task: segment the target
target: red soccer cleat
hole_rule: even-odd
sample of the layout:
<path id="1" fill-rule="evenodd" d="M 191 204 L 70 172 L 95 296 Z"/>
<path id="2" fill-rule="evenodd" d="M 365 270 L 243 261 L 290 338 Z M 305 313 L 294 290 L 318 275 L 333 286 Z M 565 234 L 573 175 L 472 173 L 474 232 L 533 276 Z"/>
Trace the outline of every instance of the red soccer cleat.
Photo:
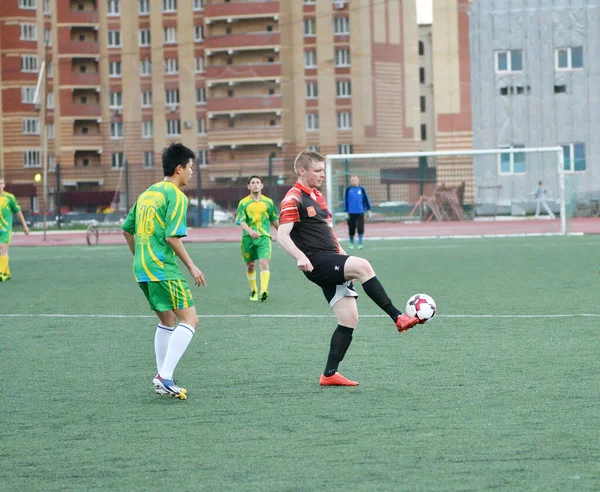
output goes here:
<path id="1" fill-rule="evenodd" d="M 419 319 L 415 317 L 410 316 L 407 314 L 400 314 L 397 318 L 395 323 L 396 327 L 399 332 L 403 332 L 409 329 L 419 323 Z"/>
<path id="2" fill-rule="evenodd" d="M 340 374 L 336 372 L 336 373 L 329 377 L 327 377 L 323 374 L 321 375 L 320 380 L 320 386 L 357 386 L 359 383 L 348 379 Z"/>

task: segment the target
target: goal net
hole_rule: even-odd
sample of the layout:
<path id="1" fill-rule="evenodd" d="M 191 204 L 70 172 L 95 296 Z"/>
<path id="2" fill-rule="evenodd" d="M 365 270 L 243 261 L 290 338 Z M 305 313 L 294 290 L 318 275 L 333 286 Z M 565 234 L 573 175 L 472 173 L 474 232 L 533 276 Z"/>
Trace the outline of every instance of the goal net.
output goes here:
<path id="1" fill-rule="evenodd" d="M 414 222 L 464 220 L 497 221 L 515 221 L 514 230 L 521 233 L 540 232 L 563 235 L 570 231 L 571 219 L 577 210 L 585 210 L 589 200 L 579 179 L 581 173 L 564 171 L 578 168 L 578 162 L 572 162 L 564 147 L 514 148 L 464 151 L 332 155 L 326 156 L 326 194 L 336 222 L 345 220 L 344 203 L 345 191 L 351 183 L 352 176 L 358 176 L 360 185 L 366 189 L 372 206 L 372 221 Z"/>

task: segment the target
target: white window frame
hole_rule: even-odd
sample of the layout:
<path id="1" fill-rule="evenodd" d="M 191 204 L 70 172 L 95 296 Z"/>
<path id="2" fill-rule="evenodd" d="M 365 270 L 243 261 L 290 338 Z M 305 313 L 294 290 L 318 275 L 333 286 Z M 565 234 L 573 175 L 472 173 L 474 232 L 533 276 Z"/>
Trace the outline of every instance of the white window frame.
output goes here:
<path id="1" fill-rule="evenodd" d="M 524 54 L 522 49 L 511 49 L 507 50 L 499 50 L 495 51 L 495 73 L 520 73 L 524 71 L 525 62 L 524 61 Z M 512 65 L 512 53 L 517 51 L 521 53 L 521 58 L 522 68 L 519 70 L 513 70 Z M 500 70 L 499 65 L 499 58 L 501 54 L 506 54 L 507 58 L 507 70 Z"/>
<path id="2" fill-rule="evenodd" d="M 22 103 L 25 104 L 33 104 L 34 100 L 34 97 L 36 88 L 33 86 L 23 86 L 22 88 L 21 86 Z"/>
<path id="3" fill-rule="evenodd" d="M 37 150 L 26 150 L 23 152 L 24 158 L 24 168 L 42 168 L 41 155 L 41 151 Z"/>
<path id="4" fill-rule="evenodd" d="M 151 10 L 150 7 L 150 0 L 138 0 L 138 14 L 141 16 L 150 15 Z"/>
<path id="5" fill-rule="evenodd" d="M 205 71 L 204 58 L 203 56 L 199 56 L 194 58 L 194 69 L 195 73 L 204 73 Z"/>
<path id="6" fill-rule="evenodd" d="M 53 78 L 53 64 L 51 60 L 46 64 L 46 69 L 48 78 Z"/>
<path id="7" fill-rule="evenodd" d="M 306 5 L 314 5 L 316 4 L 316 0 L 303 0 L 303 4 Z"/>
<path id="8" fill-rule="evenodd" d="M 155 167 L 155 155 L 153 151 L 144 151 L 143 154 L 143 168 L 146 169 L 154 169 Z"/>
<path id="9" fill-rule="evenodd" d="M 196 131 L 197 135 L 206 135 L 206 123 L 205 118 L 198 118 L 196 121 Z"/>
<path id="10" fill-rule="evenodd" d="M 570 169 L 564 169 L 565 173 L 573 174 L 577 174 L 586 172 L 587 168 L 587 152 L 585 158 L 585 164 L 586 168 L 582 170 L 575 170 L 575 160 L 574 151 L 575 145 L 579 144 L 583 145 L 584 153 L 586 149 L 585 142 L 577 141 L 579 142 L 574 142 L 566 144 L 559 145 L 564 149 L 569 148 L 569 157 Z M 567 162 L 565 159 L 565 165 Z"/>
<path id="11" fill-rule="evenodd" d="M 194 42 L 203 42 L 204 38 L 203 37 L 203 26 L 201 25 L 195 25 L 194 28 Z"/>
<path id="12" fill-rule="evenodd" d="M 151 108 L 152 106 L 152 91 L 142 91 L 141 94 L 141 107 L 144 108 Z"/>
<path id="13" fill-rule="evenodd" d="M 193 11 L 200 11 L 204 10 L 204 0 L 193 0 Z"/>
<path id="14" fill-rule="evenodd" d="M 309 131 L 318 131 L 319 129 L 319 114 L 317 113 L 306 113 L 306 130 Z"/>
<path id="15" fill-rule="evenodd" d="M 510 169 L 507 173 L 502 171 L 502 153 L 498 154 L 497 159 L 497 163 L 498 175 L 501 176 L 524 175 L 527 171 L 527 166 L 526 159 L 525 162 L 524 171 L 515 172 L 514 167 L 515 169 L 515 152 L 511 152 L 509 155 L 510 159 Z M 524 148 L 524 145 L 518 144 L 514 144 L 510 146 L 498 146 L 499 149 L 515 150 L 517 149 Z M 523 152 L 524 160 L 526 156 Z"/>
<path id="16" fill-rule="evenodd" d="M 20 23 L 20 40 L 25 41 L 37 41 L 37 25 L 33 23 Z"/>
<path id="17" fill-rule="evenodd" d="M 167 75 L 171 75 L 178 74 L 179 72 L 178 58 L 168 58 L 164 60 L 164 73 Z"/>
<path id="18" fill-rule="evenodd" d="M 349 24 L 349 18 L 346 16 L 340 16 L 338 17 L 334 17 L 334 35 L 350 35 Z"/>
<path id="19" fill-rule="evenodd" d="M 56 172 L 56 160 L 54 155 L 49 155 L 47 156 L 48 160 L 48 171 L 54 172 L 55 170 Z"/>
<path id="20" fill-rule="evenodd" d="M 114 140 L 118 140 L 123 139 L 124 135 L 124 127 L 122 122 L 110 122 L 110 139 Z"/>
<path id="21" fill-rule="evenodd" d="M 140 28 L 138 37 L 139 41 L 139 47 L 147 47 L 151 46 L 151 30 L 149 29 L 141 29 Z"/>
<path id="22" fill-rule="evenodd" d="M 124 153 L 122 152 L 114 152 L 112 153 L 111 154 L 111 169 L 114 170 L 118 170 L 123 169 L 125 160 Z"/>
<path id="23" fill-rule="evenodd" d="M 147 139 L 153 138 L 153 120 L 149 120 L 151 121 L 143 121 L 142 124 L 142 138 Z"/>
<path id="24" fill-rule="evenodd" d="M 163 13 L 166 13 L 177 12 L 177 0 L 163 0 L 162 5 L 162 9 Z"/>
<path id="25" fill-rule="evenodd" d="M 140 61 L 140 76 L 143 77 L 150 77 L 152 74 L 152 64 L 150 59 L 146 58 Z"/>
<path id="26" fill-rule="evenodd" d="M 22 135 L 40 135 L 40 122 L 39 118 L 24 118 L 22 121 Z"/>
<path id="27" fill-rule="evenodd" d="M 205 166 L 209 164 L 208 159 L 208 150 L 206 149 L 199 149 L 197 153 L 197 155 L 196 162 L 197 166 Z"/>
<path id="28" fill-rule="evenodd" d="M 555 71 L 582 71 L 585 67 L 584 54 L 582 46 L 573 46 L 571 47 L 560 47 L 555 49 Z M 582 67 L 572 67 L 572 50 L 575 48 L 582 48 L 582 61 L 584 62 Z M 567 67 L 559 67 L 559 52 L 566 51 L 567 53 Z"/>
<path id="29" fill-rule="evenodd" d="M 47 46 L 52 46 L 52 31 L 49 29 L 44 29 L 44 44 Z"/>
<path id="30" fill-rule="evenodd" d="M 304 68 L 317 68 L 317 54 L 316 50 L 305 50 L 304 53 Z"/>
<path id="31" fill-rule="evenodd" d="M 21 72 L 26 73 L 38 73 L 38 59 L 36 55 L 21 55 Z"/>
<path id="32" fill-rule="evenodd" d="M 123 105 L 123 93 L 120 91 L 113 91 L 109 93 L 109 108 L 114 110 L 115 109 L 122 109 Z"/>
<path id="33" fill-rule="evenodd" d="M 46 130 L 47 138 L 50 140 L 54 140 L 55 138 L 55 124 L 53 123 L 47 123 L 46 126 Z"/>
<path id="34" fill-rule="evenodd" d="M 315 81 L 310 81 L 305 83 L 305 99 L 309 100 L 318 98 L 318 83 Z"/>
<path id="35" fill-rule="evenodd" d="M 338 130 L 348 130 L 352 128 L 352 115 L 351 111 L 340 111 L 342 112 L 337 112 L 336 117 L 336 126 Z"/>
<path id="36" fill-rule="evenodd" d="M 46 109 L 54 109 L 54 93 L 52 92 L 48 92 L 46 96 Z"/>
<path id="37" fill-rule="evenodd" d="M 352 96 L 351 85 L 351 80 L 337 80 L 336 83 L 336 98 L 349 98 Z"/>
<path id="38" fill-rule="evenodd" d="M 51 15 L 50 2 L 50 0 L 44 0 L 43 6 L 44 14 L 47 15 Z"/>
<path id="39" fill-rule="evenodd" d="M 337 149 L 338 154 L 352 154 L 353 152 L 353 148 L 352 144 L 338 144 L 338 151 Z"/>
<path id="40" fill-rule="evenodd" d="M 176 137 L 181 135 L 181 120 L 179 119 L 167 119 L 166 122 L 166 135 L 172 137 Z"/>
<path id="41" fill-rule="evenodd" d="M 25 10 L 36 10 L 37 8 L 37 0 L 19 0 L 19 8 Z"/>
<path id="42" fill-rule="evenodd" d="M 197 88 L 196 89 L 196 105 L 205 105 L 206 103 L 206 91 L 204 87 L 199 87 Z"/>
<path id="43" fill-rule="evenodd" d="M 122 75 L 122 62 L 119 60 L 116 61 L 112 60 L 114 61 L 109 61 L 109 78 L 120 78 Z"/>
<path id="44" fill-rule="evenodd" d="M 167 27 L 163 29 L 163 44 L 167 45 L 170 44 L 177 44 L 177 28 L 175 27 Z"/>
<path id="45" fill-rule="evenodd" d="M 165 105 L 169 107 L 176 107 L 180 105 L 180 93 L 179 89 L 169 89 L 165 90 Z"/>
<path id="46" fill-rule="evenodd" d="M 121 41 L 121 31 L 119 30 L 108 30 L 107 33 L 107 46 L 110 48 L 119 48 L 122 46 Z"/>
<path id="47" fill-rule="evenodd" d="M 304 37 L 315 37 L 316 35 L 316 19 L 314 18 L 306 18 L 308 19 L 303 19 L 303 29 Z"/>
<path id="48" fill-rule="evenodd" d="M 120 16 L 120 0 L 108 0 L 107 5 L 107 16 L 113 17 L 117 17 Z"/>
<path id="49" fill-rule="evenodd" d="M 336 48 L 335 51 L 335 67 L 347 67 L 351 66 L 351 57 L 349 48 Z"/>

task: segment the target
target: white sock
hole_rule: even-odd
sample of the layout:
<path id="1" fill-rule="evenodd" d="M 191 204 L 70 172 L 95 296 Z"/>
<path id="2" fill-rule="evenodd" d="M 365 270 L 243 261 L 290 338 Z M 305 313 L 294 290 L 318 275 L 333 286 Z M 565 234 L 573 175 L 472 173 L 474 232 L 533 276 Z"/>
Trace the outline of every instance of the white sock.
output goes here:
<path id="1" fill-rule="evenodd" d="M 157 366 L 157 372 L 163 364 L 169 343 L 171 337 L 176 327 L 169 327 L 160 323 L 159 323 L 156 330 L 155 334 L 154 343 L 156 362 Z"/>
<path id="2" fill-rule="evenodd" d="M 159 370 L 160 376 L 164 379 L 172 379 L 174 371 L 180 359 L 186 350 L 190 343 L 194 334 L 194 329 L 189 325 L 182 323 L 180 323 L 175 329 L 170 339 L 164 361 Z"/>

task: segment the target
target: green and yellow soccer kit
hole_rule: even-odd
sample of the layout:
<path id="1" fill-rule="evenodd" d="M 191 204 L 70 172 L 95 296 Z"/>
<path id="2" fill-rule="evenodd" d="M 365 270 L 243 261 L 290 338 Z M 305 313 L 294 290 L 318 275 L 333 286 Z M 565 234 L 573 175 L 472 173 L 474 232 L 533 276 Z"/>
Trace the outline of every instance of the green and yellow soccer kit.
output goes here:
<path id="1" fill-rule="evenodd" d="M 153 185 L 140 195 L 122 225 L 122 230 L 135 235 L 135 252 L 133 266 L 134 275 L 149 302 L 151 309 L 161 312 L 192 307 L 194 303 L 190 290 L 176 262 L 176 255 L 166 239 L 172 237 L 183 237 L 187 235 L 187 224 L 186 220 L 188 199 L 182 191 L 169 181 L 162 181 Z"/>
<path id="2" fill-rule="evenodd" d="M 7 192 L 4 192 L 0 197 L 0 243 L 6 244 L 10 244 L 12 234 L 13 214 L 21 211 L 20 205 L 14 195 Z"/>
<path id="3" fill-rule="evenodd" d="M 278 220 L 278 213 L 273 201 L 269 198 L 263 195 L 259 200 L 254 200 L 250 194 L 240 201 L 238 205 L 236 217 L 236 224 L 240 225 L 244 221 L 249 227 L 260 234 L 260 238 L 254 239 L 244 230 L 242 236 L 241 246 L 242 256 L 245 262 L 249 262 L 258 259 L 271 259 L 271 246 L 270 223 Z"/>

